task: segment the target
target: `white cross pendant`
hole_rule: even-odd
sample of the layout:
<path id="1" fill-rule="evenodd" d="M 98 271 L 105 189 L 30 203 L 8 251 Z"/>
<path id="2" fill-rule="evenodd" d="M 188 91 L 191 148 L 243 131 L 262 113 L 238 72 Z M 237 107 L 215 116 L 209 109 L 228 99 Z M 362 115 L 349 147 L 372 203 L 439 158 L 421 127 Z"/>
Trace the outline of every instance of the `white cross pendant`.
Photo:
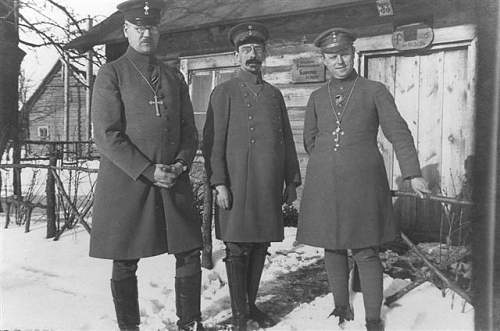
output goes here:
<path id="1" fill-rule="evenodd" d="M 159 105 L 163 105 L 163 100 L 158 100 L 158 98 L 156 94 L 154 96 L 154 100 L 150 101 L 149 102 L 150 105 L 153 105 L 154 103 L 156 114 L 156 116 L 159 117 L 161 116 Z"/>
<path id="2" fill-rule="evenodd" d="M 338 126 L 333 133 L 334 137 L 334 142 L 337 143 L 338 143 L 339 140 L 341 135 L 344 135 L 344 133 L 340 126 Z"/>

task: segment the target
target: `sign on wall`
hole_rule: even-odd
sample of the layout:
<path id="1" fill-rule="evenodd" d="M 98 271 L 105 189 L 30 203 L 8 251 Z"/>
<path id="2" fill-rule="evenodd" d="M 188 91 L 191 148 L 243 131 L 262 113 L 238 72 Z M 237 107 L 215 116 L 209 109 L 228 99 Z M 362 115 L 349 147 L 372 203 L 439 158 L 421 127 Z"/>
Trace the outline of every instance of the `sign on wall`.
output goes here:
<path id="1" fill-rule="evenodd" d="M 432 28 L 425 24 L 421 23 L 416 23 L 407 25 L 398 26 L 392 35 L 392 44 L 395 49 L 402 51 L 420 49 L 424 48 L 428 46 L 432 43 L 434 36 Z"/>
<path id="2" fill-rule="evenodd" d="M 293 60 L 292 73 L 292 82 L 294 83 L 317 82 L 321 82 L 325 81 L 325 68 L 323 64 L 319 58 L 298 58 Z"/>

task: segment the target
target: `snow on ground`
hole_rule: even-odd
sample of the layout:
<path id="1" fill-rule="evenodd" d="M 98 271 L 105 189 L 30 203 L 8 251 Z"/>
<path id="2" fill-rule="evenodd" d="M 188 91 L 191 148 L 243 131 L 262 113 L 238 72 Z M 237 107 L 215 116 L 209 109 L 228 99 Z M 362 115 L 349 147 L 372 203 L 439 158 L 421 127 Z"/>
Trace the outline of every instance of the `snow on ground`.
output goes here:
<path id="1" fill-rule="evenodd" d="M 92 330 L 101 331 L 117 329 L 109 285 L 111 261 L 88 258 L 88 235 L 81 227 L 65 232 L 58 242 L 45 239 L 45 224 L 40 222 L 33 224 L 31 233 L 24 233 L 24 228 L 14 224 L 3 230 L 5 215 L 0 213 L 0 264 L 0 329 Z M 261 283 L 261 290 L 258 304 L 272 315 L 278 322 L 271 330 L 340 330 L 335 318 L 326 318 L 333 309 L 333 297 L 328 294 L 326 276 L 322 263 L 322 250 L 302 245 L 294 246 L 295 228 L 287 228 L 285 242 L 272 244 Z M 443 297 L 441 291 L 429 283 L 424 283 L 399 300 L 391 307 L 383 307 L 383 314 L 387 330 L 473 330 L 473 308 L 449 292 Z M 142 330 L 175 330 L 174 257 L 168 254 L 141 260 L 138 272 Z M 222 242 L 215 240 L 213 256 L 215 266 L 213 270 L 203 270 L 202 305 L 204 324 L 210 326 L 226 321 L 230 316 L 230 305 L 224 264 L 222 260 L 224 254 Z M 362 294 L 356 293 L 351 297 L 356 319 L 346 324 L 344 330 L 364 330 L 364 318 Z M 409 282 L 384 276 L 385 295 L 391 295 Z"/>

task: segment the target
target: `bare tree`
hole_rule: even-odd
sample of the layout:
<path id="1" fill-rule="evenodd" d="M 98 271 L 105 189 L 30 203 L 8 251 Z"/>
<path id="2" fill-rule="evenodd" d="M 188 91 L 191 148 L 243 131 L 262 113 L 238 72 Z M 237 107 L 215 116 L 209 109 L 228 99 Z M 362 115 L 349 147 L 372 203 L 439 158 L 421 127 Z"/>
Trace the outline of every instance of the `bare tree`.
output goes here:
<path id="1" fill-rule="evenodd" d="M 63 46 L 71 40 L 85 33 L 87 28 L 89 19 L 95 20 L 91 17 L 79 18 L 71 8 L 64 6 L 53 0 L 21 0 L 19 7 L 19 33 L 21 37 L 19 43 L 34 49 L 44 47 L 52 47 L 57 51 L 60 56 L 61 60 L 66 61 L 68 65 L 82 68 L 88 59 L 84 56 L 74 50 L 63 50 Z M 80 83 L 86 86 L 87 82 L 81 71 L 73 71 L 72 74 Z M 104 56 L 100 53 L 96 51 L 94 59 L 95 64 L 99 66 L 104 62 Z"/>

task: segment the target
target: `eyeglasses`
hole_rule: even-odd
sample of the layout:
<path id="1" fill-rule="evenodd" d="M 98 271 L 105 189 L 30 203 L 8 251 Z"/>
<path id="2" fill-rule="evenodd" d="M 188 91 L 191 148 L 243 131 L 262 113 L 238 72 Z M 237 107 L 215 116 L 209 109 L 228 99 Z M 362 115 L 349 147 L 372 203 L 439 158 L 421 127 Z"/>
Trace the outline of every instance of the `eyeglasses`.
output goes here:
<path id="1" fill-rule="evenodd" d="M 265 48 L 264 46 L 256 45 L 244 45 L 239 48 L 239 52 L 243 53 L 244 54 L 248 54 L 252 52 L 252 49 L 256 54 L 260 55 L 264 53 L 265 52 Z"/>
<path id="2" fill-rule="evenodd" d="M 144 26 L 140 26 L 129 24 L 128 26 L 134 29 L 137 33 L 141 34 L 141 35 L 145 33 L 146 30 L 148 30 L 152 33 L 158 33 L 159 31 L 159 26 L 155 25 L 151 26 L 152 25 Z"/>

